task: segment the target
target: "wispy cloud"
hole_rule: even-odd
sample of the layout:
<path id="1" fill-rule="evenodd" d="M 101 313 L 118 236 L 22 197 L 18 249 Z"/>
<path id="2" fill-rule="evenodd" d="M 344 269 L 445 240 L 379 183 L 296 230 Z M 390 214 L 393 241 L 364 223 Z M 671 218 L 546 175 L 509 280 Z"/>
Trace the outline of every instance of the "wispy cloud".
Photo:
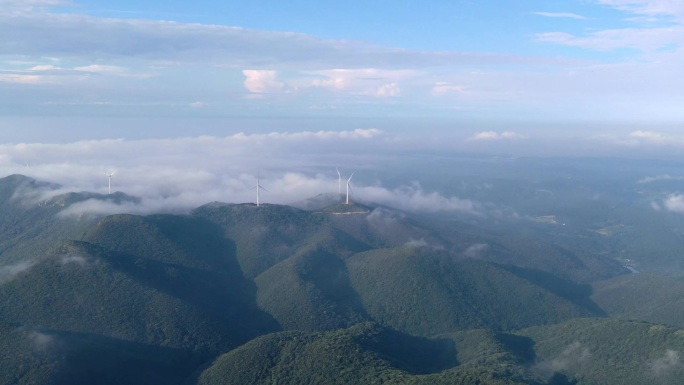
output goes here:
<path id="1" fill-rule="evenodd" d="M 638 20 L 669 22 L 667 26 L 657 25 L 639 28 L 602 29 L 582 35 L 578 35 L 565 32 L 550 32 L 536 34 L 537 41 L 552 43 L 601 51 L 607 51 L 628 48 L 640 51 L 651 52 L 667 47 L 681 47 L 684 43 L 684 6 L 682 2 L 666 0 L 596 0 L 596 3 L 617 9 L 628 14 L 637 16 L 625 18 L 633 21 Z"/>
<path id="2" fill-rule="evenodd" d="M 533 14 L 546 17 L 557 18 L 563 18 L 578 19 L 583 20 L 587 19 L 587 18 L 581 15 L 575 13 L 559 12 L 532 12 L 532 15 Z"/>
<path id="3" fill-rule="evenodd" d="M 680 360 L 680 353 L 675 350 L 668 349 L 663 356 L 650 362 L 650 367 L 653 373 L 657 376 L 662 376 L 667 375 L 671 373 L 675 370 L 682 367 L 682 364 Z"/>
<path id="4" fill-rule="evenodd" d="M 662 181 L 679 180 L 684 180 L 684 177 L 680 176 L 674 176 L 667 174 L 663 175 L 659 175 L 651 177 L 646 177 L 638 181 L 638 183 L 642 184 L 646 184 L 651 183 Z"/>
<path id="5" fill-rule="evenodd" d="M 563 372 L 574 369 L 581 365 L 585 362 L 590 359 L 591 355 L 589 349 L 580 342 L 576 341 L 569 345 L 554 358 L 542 361 L 535 365 L 535 369 L 541 372 L 541 374 L 550 378 L 554 373 Z"/>
<path id="6" fill-rule="evenodd" d="M 410 185 L 405 185 L 395 189 L 388 189 L 378 186 L 368 186 L 358 187 L 354 190 L 365 200 L 380 203 L 407 211 L 418 212 L 429 212 L 452 211 L 470 214 L 480 214 L 479 205 L 478 203 L 468 199 L 462 199 L 458 197 L 447 197 L 435 192 L 427 192 L 417 182 Z"/>
<path id="7" fill-rule="evenodd" d="M 684 16 L 684 3 L 679 1 L 665 0 L 596 0 L 597 3 L 604 5 L 610 6 L 623 11 L 635 14 L 653 16 L 663 16 L 674 17 L 680 19 Z"/>
<path id="8" fill-rule="evenodd" d="M 450 66 L 454 65 L 530 63 L 534 58 L 510 55 L 451 52 L 437 52 L 388 48 L 355 41 L 327 40 L 304 34 L 256 30 L 230 26 L 208 25 L 134 19 L 113 19 L 67 13 L 34 12 L 7 15 L 0 12 L 0 34 L 5 37 L 0 43 L 0 51 L 28 57 L 40 57 L 51 56 L 74 60 L 97 56 L 111 61 L 122 58 L 136 59 L 159 63 L 213 63 L 220 66 L 233 68 L 270 69 L 274 67 L 304 70 L 339 68 L 402 68 L 426 66 Z M 539 58 L 540 64 L 549 61 Z"/>
<path id="9" fill-rule="evenodd" d="M 478 258 L 484 254 L 489 248 L 489 245 L 480 243 L 476 243 L 468 247 L 463 253 L 466 257 L 473 258 Z"/>
<path id="10" fill-rule="evenodd" d="M 35 263 L 31 261 L 24 261 L 16 264 L 10 265 L 0 266 L 0 284 L 7 282 L 12 280 L 22 273 L 30 269 Z"/>
<path id="11" fill-rule="evenodd" d="M 482 131 L 474 134 L 469 140 L 481 141 L 504 140 L 511 140 L 526 139 L 526 136 L 516 132 L 508 131 L 499 132 L 491 131 Z"/>
<path id="12" fill-rule="evenodd" d="M 536 36 L 537 41 L 577 47 L 600 51 L 607 51 L 625 48 L 629 48 L 641 51 L 654 51 L 668 46 L 675 45 L 680 46 L 684 41 L 684 27 L 680 26 L 672 27 L 650 28 L 631 28 L 604 30 L 591 33 L 584 36 L 579 36 L 563 32 L 553 32 L 541 33 Z"/>

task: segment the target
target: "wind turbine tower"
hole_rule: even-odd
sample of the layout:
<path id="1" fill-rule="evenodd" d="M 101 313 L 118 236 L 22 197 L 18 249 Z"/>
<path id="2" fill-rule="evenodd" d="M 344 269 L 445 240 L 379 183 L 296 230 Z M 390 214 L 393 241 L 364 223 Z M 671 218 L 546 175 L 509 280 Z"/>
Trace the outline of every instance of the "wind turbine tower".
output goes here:
<path id="1" fill-rule="evenodd" d="M 336 166 L 336 170 L 338 174 L 338 195 L 341 195 L 341 192 L 342 178 L 338 168 Z"/>
<path id="2" fill-rule="evenodd" d="M 349 205 L 350 186 L 350 182 L 352 178 L 354 173 L 352 171 L 352 173 L 348 179 L 346 185 L 346 202 L 345 204 Z"/>
<path id="3" fill-rule="evenodd" d="M 259 173 L 257 176 L 257 180 L 255 188 L 256 190 L 256 206 L 259 207 L 260 205 L 260 197 L 259 192 L 260 194 L 260 189 L 262 189 L 267 192 L 269 192 L 267 189 L 260 185 L 259 177 Z"/>
<path id="4" fill-rule="evenodd" d="M 110 173 L 105 173 L 105 174 L 108 178 L 108 194 L 111 194 L 111 182 L 112 176 L 117 172 L 116 170 Z"/>

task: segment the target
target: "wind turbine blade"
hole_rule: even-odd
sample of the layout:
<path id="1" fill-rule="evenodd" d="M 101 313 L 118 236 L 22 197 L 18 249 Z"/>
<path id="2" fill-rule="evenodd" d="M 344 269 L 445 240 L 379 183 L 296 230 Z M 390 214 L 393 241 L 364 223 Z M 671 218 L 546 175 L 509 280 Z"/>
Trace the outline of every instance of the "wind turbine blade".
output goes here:
<path id="1" fill-rule="evenodd" d="M 352 172 L 352 173 L 347 181 L 348 184 L 351 180 L 354 174 L 354 172 Z"/>
<path id="2" fill-rule="evenodd" d="M 338 174 L 338 176 L 341 180 L 341 175 L 337 167 L 336 166 L 336 170 Z"/>
<path id="3" fill-rule="evenodd" d="M 258 187 L 267 192 L 271 192 L 265 188 L 261 186 Z"/>

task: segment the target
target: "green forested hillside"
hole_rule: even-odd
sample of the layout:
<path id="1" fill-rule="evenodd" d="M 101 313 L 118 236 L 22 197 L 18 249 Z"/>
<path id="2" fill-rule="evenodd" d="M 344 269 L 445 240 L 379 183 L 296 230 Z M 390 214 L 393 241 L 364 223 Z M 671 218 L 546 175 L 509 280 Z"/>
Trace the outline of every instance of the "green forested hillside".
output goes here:
<path id="1" fill-rule="evenodd" d="M 684 377 L 684 367 L 679 359 L 684 349 L 684 330 L 678 328 L 643 322 L 608 318 L 598 319 L 572 319 L 557 325 L 541 326 L 523 330 L 518 333 L 534 340 L 534 349 L 537 355 L 536 371 L 541 375 L 551 376 L 554 372 L 562 372 L 575 379 L 578 385 L 601 384 L 679 384 Z"/>
<path id="2" fill-rule="evenodd" d="M 641 274 L 633 274 L 597 282 L 593 285 L 594 291 L 592 298 L 599 305 L 610 315 L 619 317 L 684 327 L 684 278 L 643 273 Z"/>
<path id="3" fill-rule="evenodd" d="M 24 385 L 44 384 L 67 385 L 75 384 L 84 385 L 96 383 L 101 384 L 182 384 L 184 379 L 202 362 L 202 357 L 194 357 L 185 350 L 168 348 L 104 337 L 97 334 L 77 333 L 0 324 L 0 338 L 3 342 L 3 348 L 0 354 L 0 383 Z"/>
<path id="4" fill-rule="evenodd" d="M 259 207 L 250 204 L 232 205 L 213 205 L 209 204 L 193 210 L 193 216 L 207 219 L 221 227 L 225 233 L 226 237 L 234 241 L 236 246 L 236 257 L 246 277 L 253 278 L 279 262 L 288 258 L 296 253 L 297 249 L 306 245 L 312 240 L 325 224 L 327 218 L 287 206 L 271 205 L 263 205 Z"/>
<path id="5" fill-rule="evenodd" d="M 54 187 L 17 175 L 0 180 L 0 321 L 0 384 L 241 384 L 250 383 L 307 384 L 612 384 L 671 383 L 681 375 L 682 330 L 658 324 L 681 325 L 682 279 L 652 274 L 628 274 L 621 261 L 598 249 L 596 236 L 587 244 L 574 246 L 564 241 L 572 232 L 551 234 L 529 226 L 519 230 L 485 229 L 464 222 L 431 220 L 377 205 L 334 206 L 311 212 L 280 205 L 206 204 L 185 215 L 64 215 L 64 210 L 88 199 L 136 200 L 123 194 L 69 193 L 36 201 Z"/>
<path id="6" fill-rule="evenodd" d="M 47 183 L 43 183 L 21 175 L 14 175 L 0 179 L 0 265 L 10 265 L 28 260 L 38 260 L 63 239 L 79 237 L 91 222 L 92 218 L 63 217 L 58 215 L 60 211 L 64 209 L 66 202 L 62 200 L 65 196 L 59 196 L 48 199 L 49 193 L 59 187 Z"/>
<path id="7" fill-rule="evenodd" d="M 258 289 L 257 298 L 259 306 L 275 317 L 284 329 L 312 331 L 317 330 L 326 330 L 349 326 L 369 319 L 360 297 L 351 286 L 347 269 L 343 260 L 339 257 L 318 247 L 303 251 L 271 268 L 254 279 Z"/>
<path id="8" fill-rule="evenodd" d="M 370 323 L 363 323 L 350 328 L 320 333 L 286 332 L 261 337 L 229 353 L 220 356 L 200 377 L 198 383 L 203 385 L 224 384 L 272 384 L 274 380 L 281 384 L 443 384 L 538 384 L 535 380 L 526 375 L 523 368 L 515 365 L 516 356 L 492 339 L 477 340 L 480 350 L 466 362 L 458 362 L 458 352 L 460 347 L 454 339 L 429 340 L 407 336 Z"/>
<path id="9" fill-rule="evenodd" d="M 134 255 L 107 251 L 98 246 L 78 241 L 68 243 L 51 257 L 32 266 L 19 276 L 0 286 L 0 297 L 3 305 L 0 309 L 0 319 L 17 325 L 83 333 L 91 333 L 124 340 L 167 347 L 180 348 L 209 355 L 234 347 L 264 332 L 277 330 L 277 325 L 270 316 L 258 309 L 254 303 L 253 292 L 245 282 L 234 282 L 230 274 L 189 268 L 176 264 L 160 262 Z"/>
<path id="10" fill-rule="evenodd" d="M 428 336 L 451 331 L 485 327 L 501 330 L 508 330 L 529 326 L 557 322 L 575 317 L 601 314 L 598 307 L 585 305 L 591 301 L 582 301 L 562 296 L 491 263 L 459 259 L 442 251 L 425 248 L 404 248 L 375 250 L 355 255 L 347 261 L 352 286 L 359 294 L 366 309 L 373 319 L 409 333 Z"/>

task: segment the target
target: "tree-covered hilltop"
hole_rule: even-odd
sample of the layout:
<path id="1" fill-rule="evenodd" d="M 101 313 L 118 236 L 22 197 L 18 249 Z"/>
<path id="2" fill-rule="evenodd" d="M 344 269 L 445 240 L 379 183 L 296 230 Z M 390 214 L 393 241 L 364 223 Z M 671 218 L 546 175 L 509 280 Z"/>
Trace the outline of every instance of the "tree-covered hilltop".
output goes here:
<path id="1" fill-rule="evenodd" d="M 477 353 L 471 353 L 467 361 L 460 362 L 460 343 L 466 339 L 446 338 L 432 340 L 410 336 L 370 323 L 362 323 L 349 328 L 326 332 L 310 333 L 293 331 L 267 335 L 219 357 L 199 378 L 198 385 L 257 384 L 272 384 L 274 380 L 281 384 L 417 384 L 471 384 L 475 383 L 491 385 L 540 384 L 525 373 L 524 367 L 517 365 L 518 357 L 489 335 L 475 341 Z"/>

